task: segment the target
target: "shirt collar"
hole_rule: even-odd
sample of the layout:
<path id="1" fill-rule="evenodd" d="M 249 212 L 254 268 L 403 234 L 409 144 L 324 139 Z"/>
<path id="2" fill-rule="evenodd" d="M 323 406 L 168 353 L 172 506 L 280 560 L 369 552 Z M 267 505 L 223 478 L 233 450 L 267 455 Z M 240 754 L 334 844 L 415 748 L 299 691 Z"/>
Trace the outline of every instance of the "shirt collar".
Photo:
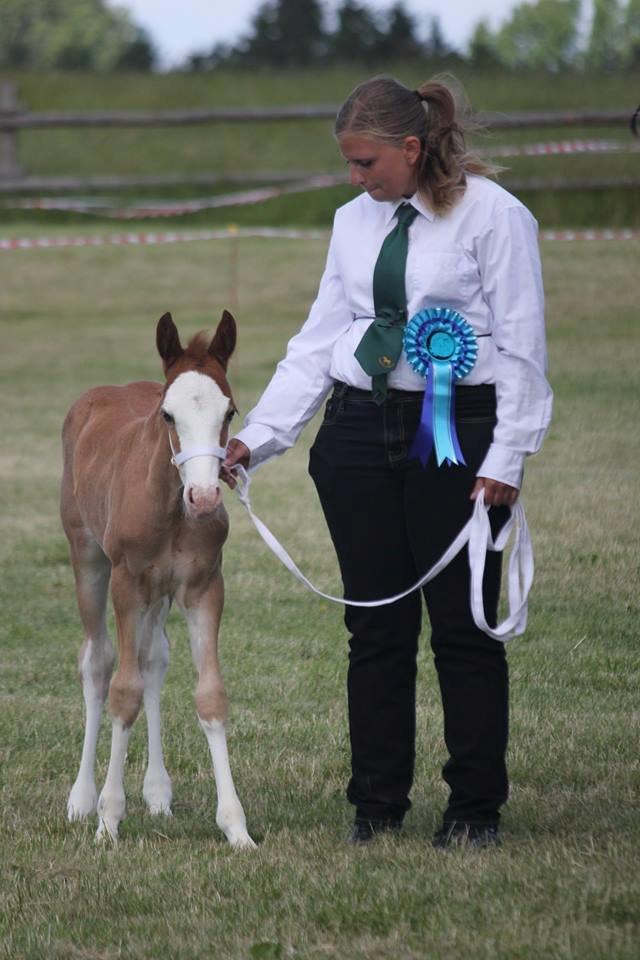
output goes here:
<path id="1" fill-rule="evenodd" d="M 423 216 L 429 221 L 435 220 L 435 214 L 426 205 L 417 191 L 411 198 L 402 198 L 397 201 L 385 203 L 384 220 L 384 225 L 388 226 L 394 218 L 397 210 L 402 204 L 407 203 L 411 205 Z"/>

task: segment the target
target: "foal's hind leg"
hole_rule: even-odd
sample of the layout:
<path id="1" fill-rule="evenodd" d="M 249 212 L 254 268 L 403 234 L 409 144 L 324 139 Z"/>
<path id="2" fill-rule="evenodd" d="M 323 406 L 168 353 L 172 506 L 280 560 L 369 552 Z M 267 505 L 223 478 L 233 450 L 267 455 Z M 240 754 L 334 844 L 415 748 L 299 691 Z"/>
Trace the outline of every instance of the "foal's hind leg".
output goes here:
<path id="1" fill-rule="evenodd" d="M 82 818 L 95 812 L 97 804 L 97 793 L 94 776 L 96 747 L 102 713 L 114 662 L 114 652 L 106 627 L 106 606 L 111 564 L 97 543 L 82 529 L 78 527 L 73 530 L 68 530 L 76 587 L 78 607 L 85 634 L 85 639 L 79 654 L 79 669 L 82 685 L 86 716 L 84 742 L 78 775 L 69 795 L 67 808 L 69 820 Z"/>
<path id="2" fill-rule="evenodd" d="M 113 568 L 111 593 L 117 628 L 119 661 L 109 688 L 109 700 L 112 717 L 112 736 L 110 760 L 105 783 L 98 799 L 98 810 L 99 824 L 96 836 L 98 840 L 108 837 L 117 841 L 119 824 L 125 815 L 124 769 L 130 732 L 142 704 L 144 685 L 139 664 L 139 649 L 140 633 L 146 613 L 143 602 L 138 594 L 135 580 L 129 573 L 124 562 Z"/>
<path id="3" fill-rule="evenodd" d="M 169 642 L 164 628 L 170 607 L 170 599 L 164 598 L 152 607 L 145 618 L 140 654 L 140 660 L 144 685 L 144 706 L 147 720 L 148 738 L 148 764 L 143 787 L 143 796 L 151 814 L 171 815 L 172 785 L 164 763 L 161 739 L 160 695 L 169 660 Z"/>

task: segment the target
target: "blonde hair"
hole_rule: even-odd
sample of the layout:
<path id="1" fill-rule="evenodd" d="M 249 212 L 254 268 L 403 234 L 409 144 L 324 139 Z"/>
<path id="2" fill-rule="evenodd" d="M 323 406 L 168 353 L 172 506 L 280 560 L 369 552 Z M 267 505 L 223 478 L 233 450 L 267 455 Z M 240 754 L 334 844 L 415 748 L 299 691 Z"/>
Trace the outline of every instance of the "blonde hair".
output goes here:
<path id="1" fill-rule="evenodd" d="M 452 207 L 466 189 L 466 174 L 495 175 L 499 170 L 466 149 L 465 134 L 478 126 L 465 117 L 463 109 L 458 108 L 453 92 L 440 78 L 434 78 L 412 91 L 392 77 L 378 76 L 359 84 L 352 92 L 341 107 L 336 117 L 335 134 L 337 138 L 348 134 L 360 136 L 398 146 L 403 144 L 406 137 L 415 136 L 421 141 L 421 151 L 417 169 L 418 189 L 437 213 L 443 213 Z"/>

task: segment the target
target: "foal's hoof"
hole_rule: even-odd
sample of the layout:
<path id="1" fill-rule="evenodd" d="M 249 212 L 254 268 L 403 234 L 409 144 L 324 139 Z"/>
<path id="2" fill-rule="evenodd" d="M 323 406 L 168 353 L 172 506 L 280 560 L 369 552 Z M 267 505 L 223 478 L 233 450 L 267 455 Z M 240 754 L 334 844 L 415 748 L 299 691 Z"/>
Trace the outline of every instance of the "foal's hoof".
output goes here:
<path id="1" fill-rule="evenodd" d="M 170 779 L 166 772 L 162 775 L 156 776 L 146 776 L 143 787 L 143 795 L 148 811 L 152 815 L 158 815 L 171 816 L 172 788 Z"/>
<path id="2" fill-rule="evenodd" d="M 257 845 L 246 831 L 242 832 L 229 831 L 226 835 L 229 842 L 232 847 L 240 850 L 257 849 Z"/>
<path id="3" fill-rule="evenodd" d="M 103 845 L 111 843 L 114 845 L 118 845 L 118 823 L 109 821 L 102 818 L 100 818 L 98 827 L 94 839 L 96 844 Z"/>
<path id="4" fill-rule="evenodd" d="M 97 791 L 95 785 L 87 785 L 75 783 L 70 793 L 67 804 L 67 817 L 70 822 L 86 818 L 96 812 L 97 806 Z"/>

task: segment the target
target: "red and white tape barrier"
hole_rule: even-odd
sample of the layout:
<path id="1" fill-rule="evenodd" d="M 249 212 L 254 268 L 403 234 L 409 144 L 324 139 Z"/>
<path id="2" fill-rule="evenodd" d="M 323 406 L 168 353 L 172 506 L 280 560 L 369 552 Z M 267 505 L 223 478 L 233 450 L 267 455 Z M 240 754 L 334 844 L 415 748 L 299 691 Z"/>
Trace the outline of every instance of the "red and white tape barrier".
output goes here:
<path id="1" fill-rule="evenodd" d="M 78 247 L 130 246 L 148 246 L 237 238 L 271 238 L 305 240 L 326 240 L 330 233 L 326 230 L 304 230 L 284 228 L 229 228 L 207 230 L 93 235 L 77 236 L 0 238 L 0 251 L 8 251 L 34 249 L 54 249 Z M 539 237 L 543 241 L 591 241 L 640 240 L 640 229 L 584 229 L 580 230 L 542 230 Z"/>
<path id="2" fill-rule="evenodd" d="M 599 241 L 622 240 L 640 240 L 640 229 L 618 229 L 600 228 L 602 229 L 552 230 L 541 230 L 539 235 L 541 241 Z"/>
<path id="3" fill-rule="evenodd" d="M 493 157 L 535 156 L 574 155 L 578 154 L 640 152 L 640 144 L 632 143 L 626 143 L 622 141 L 588 139 L 586 140 L 569 140 L 553 142 L 542 142 L 527 144 L 497 146 L 489 150 L 482 150 L 483 154 Z"/>
<path id="4" fill-rule="evenodd" d="M 344 175 L 325 175 L 313 177 L 287 185 L 258 188 L 189 201 L 156 201 L 145 204 L 141 202 L 134 206 L 112 209 L 100 198 L 83 199 L 79 198 L 36 198 L 19 201 L 5 205 L 5 209 L 20 209 L 76 212 L 74 213 L 99 215 L 106 218 L 123 220 L 181 216 L 206 210 L 234 206 L 244 206 L 259 203 L 276 197 L 330 187 L 346 183 Z"/>
<path id="5" fill-rule="evenodd" d="M 10 202 L 4 205 L 4 209 L 19 209 L 73 212 L 86 215 L 98 215 L 105 218 L 120 220 L 183 216 L 210 209 L 251 205 L 281 196 L 339 185 L 345 183 L 344 175 L 321 175 L 284 185 L 259 188 L 193 200 L 171 201 L 136 202 L 128 207 L 112 208 L 104 198 L 69 198 L 41 197 Z M 589 139 L 500 146 L 479 152 L 495 158 L 504 158 L 522 156 L 547 156 L 640 151 L 640 144 L 627 144 L 621 141 Z"/>
<path id="6" fill-rule="evenodd" d="M 115 234 L 77 236 L 0 238 L 0 250 L 31 249 L 135 245 L 146 246 L 225 239 L 237 237 L 248 238 L 319 239 L 325 239 L 329 236 L 327 230 L 302 230 L 283 228 L 239 228 L 230 227 L 218 229 L 183 231 Z"/>

